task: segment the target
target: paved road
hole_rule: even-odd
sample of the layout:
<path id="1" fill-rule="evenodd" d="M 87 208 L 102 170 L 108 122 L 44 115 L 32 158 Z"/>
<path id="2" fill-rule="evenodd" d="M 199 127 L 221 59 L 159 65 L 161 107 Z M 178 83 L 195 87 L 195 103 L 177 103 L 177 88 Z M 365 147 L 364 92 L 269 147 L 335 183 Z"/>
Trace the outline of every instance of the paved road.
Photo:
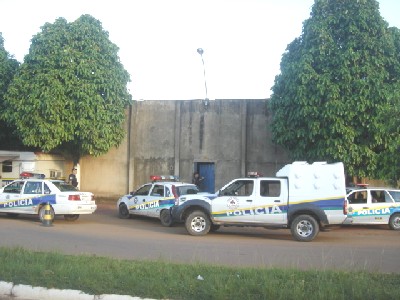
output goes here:
<path id="1" fill-rule="evenodd" d="M 292 238 L 288 229 L 270 230 L 259 228 L 240 228 L 236 227 L 222 228 L 218 231 L 202 237 L 189 236 L 181 224 L 170 228 L 163 227 L 157 220 L 142 217 L 125 220 L 119 219 L 113 205 L 100 204 L 94 215 L 84 215 L 74 222 L 67 222 L 60 218 L 55 219 L 52 227 L 44 227 L 34 216 L 23 216 L 13 219 L 0 214 L 0 246 L 21 246 L 29 249 L 43 251 L 56 251 L 68 254 L 85 254 L 126 259 L 146 259 L 188 263 L 201 262 L 222 265 L 268 267 L 290 267 L 302 269 L 314 269 L 361 270 L 400 273 L 400 231 L 393 231 L 384 226 L 337 227 L 328 232 L 321 232 L 313 242 L 308 243 L 296 242 Z"/>

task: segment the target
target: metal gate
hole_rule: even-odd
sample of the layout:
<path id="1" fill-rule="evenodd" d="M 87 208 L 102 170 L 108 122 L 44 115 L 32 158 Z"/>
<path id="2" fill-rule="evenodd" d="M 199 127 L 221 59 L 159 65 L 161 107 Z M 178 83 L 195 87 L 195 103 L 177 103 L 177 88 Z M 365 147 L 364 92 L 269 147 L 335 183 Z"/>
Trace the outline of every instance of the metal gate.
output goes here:
<path id="1" fill-rule="evenodd" d="M 199 163 L 195 163 L 195 170 L 199 171 L 200 177 L 204 177 L 204 178 L 199 187 L 201 191 L 210 193 L 214 193 L 215 191 L 215 167 L 214 163 L 209 163 L 197 162 Z"/>

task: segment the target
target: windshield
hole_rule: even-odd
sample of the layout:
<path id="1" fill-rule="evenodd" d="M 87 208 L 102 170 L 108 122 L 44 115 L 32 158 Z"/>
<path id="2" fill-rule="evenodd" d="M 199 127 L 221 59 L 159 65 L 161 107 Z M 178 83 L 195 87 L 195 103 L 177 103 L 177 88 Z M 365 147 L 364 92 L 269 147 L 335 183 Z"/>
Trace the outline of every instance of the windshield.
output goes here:
<path id="1" fill-rule="evenodd" d="M 189 185 L 185 186 L 179 186 L 177 187 L 178 195 L 181 196 L 191 194 L 195 194 L 199 193 L 197 186 L 193 185 Z"/>
<path id="2" fill-rule="evenodd" d="M 77 191 L 77 188 L 65 182 L 61 181 L 52 181 L 53 184 L 62 192 Z"/>

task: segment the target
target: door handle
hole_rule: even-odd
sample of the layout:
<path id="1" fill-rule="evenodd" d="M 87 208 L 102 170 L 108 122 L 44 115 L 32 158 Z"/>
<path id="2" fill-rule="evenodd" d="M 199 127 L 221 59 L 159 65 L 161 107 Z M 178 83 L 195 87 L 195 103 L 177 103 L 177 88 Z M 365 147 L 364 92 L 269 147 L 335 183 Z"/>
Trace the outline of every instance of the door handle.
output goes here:
<path id="1" fill-rule="evenodd" d="M 363 209 L 369 209 L 369 207 L 363 207 Z"/>
<path id="2" fill-rule="evenodd" d="M 282 201 L 278 200 L 274 200 L 274 202 L 280 203 Z"/>
<path id="3" fill-rule="evenodd" d="M 247 202 L 253 202 L 253 200 L 249 199 L 247 200 L 245 201 Z"/>

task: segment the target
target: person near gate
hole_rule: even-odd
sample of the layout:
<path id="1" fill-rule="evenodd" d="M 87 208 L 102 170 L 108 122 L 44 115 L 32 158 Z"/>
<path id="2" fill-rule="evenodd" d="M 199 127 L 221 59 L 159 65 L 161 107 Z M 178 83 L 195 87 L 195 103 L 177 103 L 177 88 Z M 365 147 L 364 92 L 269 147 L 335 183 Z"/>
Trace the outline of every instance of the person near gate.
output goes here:
<path id="1" fill-rule="evenodd" d="M 201 191 L 203 190 L 202 181 L 203 183 L 204 177 L 200 176 L 199 172 L 195 171 L 197 172 L 194 172 L 192 180 L 192 183 L 196 185 L 200 190 Z"/>
<path id="2" fill-rule="evenodd" d="M 72 186 L 77 187 L 78 185 L 77 176 L 76 178 L 77 170 L 75 166 L 72 170 L 72 172 L 69 176 L 68 178 L 69 182 Z"/>

